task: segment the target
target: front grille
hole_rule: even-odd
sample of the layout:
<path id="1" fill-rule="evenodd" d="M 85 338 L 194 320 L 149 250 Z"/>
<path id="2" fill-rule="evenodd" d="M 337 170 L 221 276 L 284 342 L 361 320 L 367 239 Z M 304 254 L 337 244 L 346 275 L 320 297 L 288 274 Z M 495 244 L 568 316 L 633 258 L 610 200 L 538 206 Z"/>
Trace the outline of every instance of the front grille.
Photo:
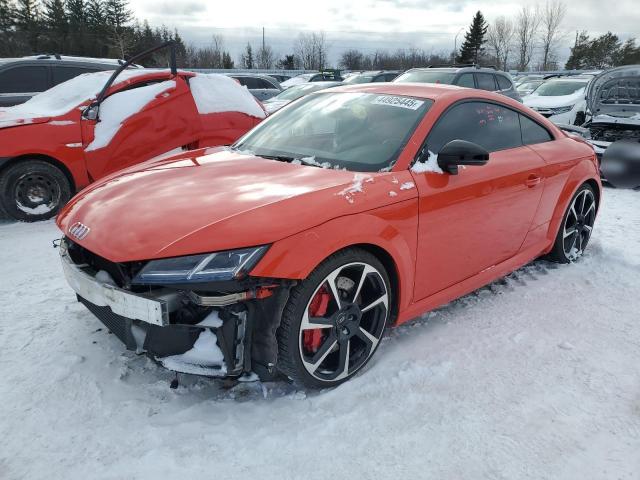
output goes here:
<path id="1" fill-rule="evenodd" d="M 131 326 L 132 320 L 126 317 L 113 313 L 109 307 L 105 306 L 104 307 L 98 306 L 88 301 L 79 295 L 78 300 L 93 314 L 105 325 L 105 327 L 123 342 L 129 350 L 136 350 L 136 343 L 131 332 Z"/>
<path id="2" fill-rule="evenodd" d="M 80 265 L 88 265 L 96 273 L 101 270 L 107 272 L 120 288 L 125 288 L 130 282 L 132 265 L 117 263 L 104 258 L 90 251 L 66 237 L 65 241 L 67 245 L 69 255 L 75 264 Z"/>

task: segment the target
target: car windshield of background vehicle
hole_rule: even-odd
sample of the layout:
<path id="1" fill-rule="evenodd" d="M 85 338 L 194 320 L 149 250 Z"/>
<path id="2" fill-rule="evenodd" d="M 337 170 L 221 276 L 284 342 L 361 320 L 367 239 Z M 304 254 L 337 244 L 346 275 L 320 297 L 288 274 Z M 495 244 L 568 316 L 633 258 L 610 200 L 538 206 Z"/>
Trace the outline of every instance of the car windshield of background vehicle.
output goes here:
<path id="1" fill-rule="evenodd" d="M 452 72 L 434 71 L 419 71 L 411 71 L 403 74 L 396 78 L 393 82 L 407 82 L 430 83 L 451 84 L 456 74 Z"/>
<path id="2" fill-rule="evenodd" d="M 433 103 L 431 100 L 394 95 L 359 93 L 340 93 L 332 92 L 311 95 L 281 110 L 260 124 L 237 142 L 232 148 L 252 152 L 257 156 L 333 168 L 343 168 L 353 171 L 377 171 L 391 167 L 418 124 Z"/>
<path id="3" fill-rule="evenodd" d="M 551 81 L 552 82 L 547 82 L 539 86 L 534 93 L 538 96 L 561 96 L 574 94 L 580 90 L 585 88 L 587 84 L 584 82 L 577 82 L 559 81 L 555 82 Z"/>
<path id="4" fill-rule="evenodd" d="M 373 82 L 373 76 L 359 75 L 354 75 L 344 80 L 343 83 L 348 84 L 352 84 L 369 83 Z"/>
<path id="5" fill-rule="evenodd" d="M 292 87 L 286 90 L 275 97 L 273 96 L 274 100 L 294 100 L 299 98 L 307 94 L 312 92 L 324 88 L 321 86 L 315 85 L 311 83 L 301 85 Z"/>

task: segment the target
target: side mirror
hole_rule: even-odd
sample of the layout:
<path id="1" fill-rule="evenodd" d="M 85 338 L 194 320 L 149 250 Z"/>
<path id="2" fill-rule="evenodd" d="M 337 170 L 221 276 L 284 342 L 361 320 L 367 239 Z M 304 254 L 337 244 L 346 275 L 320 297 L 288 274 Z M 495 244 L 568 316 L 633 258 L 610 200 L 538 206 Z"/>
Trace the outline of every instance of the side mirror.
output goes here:
<path id="1" fill-rule="evenodd" d="M 453 175 L 458 174 L 458 165 L 480 166 L 485 165 L 489 159 L 489 153 L 486 149 L 479 145 L 471 142 L 457 139 L 451 141 L 443 146 L 438 155 L 438 165 L 443 171 Z"/>
<path id="2" fill-rule="evenodd" d="M 83 111 L 82 117 L 86 119 L 96 121 L 98 120 L 99 112 L 99 104 L 95 103 L 94 103 L 90 105 Z"/>

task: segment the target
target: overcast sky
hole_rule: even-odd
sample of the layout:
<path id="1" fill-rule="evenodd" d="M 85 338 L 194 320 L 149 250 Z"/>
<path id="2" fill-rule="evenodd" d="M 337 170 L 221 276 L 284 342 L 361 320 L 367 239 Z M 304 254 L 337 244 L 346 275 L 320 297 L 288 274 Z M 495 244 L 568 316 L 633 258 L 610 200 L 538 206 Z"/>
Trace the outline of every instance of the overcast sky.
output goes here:
<path id="1" fill-rule="evenodd" d="M 212 33 L 223 34 L 225 45 L 236 61 L 241 51 L 248 41 L 257 46 L 261 39 L 263 26 L 266 31 L 266 42 L 272 46 L 279 57 L 292 51 L 294 40 L 301 31 L 325 31 L 330 48 L 330 58 L 334 63 L 345 49 L 356 48 L 368 54 L 379 48 L 391 50 L 414 47 L 440 52 L 453 50 L 455 34 L 462 28 L 466 30 L 476 10 L 481 10 L 489 22 L 499 15 L 514 16 L 522 4 L 514 1 L 502 0 L 475 2 L 464 0 L 322 0 L 315 2 L 296 0 L 238 0 L 234 1 L 180 0 L 131 0 L 131 5 L 138 19 L 146 19 L 154 26 L 163 24 L 178 28 L 185 41 L 201 46 L 208 44 Z M 637 0 L 565 0 L 568 12 L 563 24 L 566 34 L 565 47 L 558 53 L 565 58 L 577 30 L 587 30 L 594 35 L 612 31 L 621 37 L 640 36 L 640 11 Z M 463 38 L 463 31 L 458 37 L 458 46 Z"/>

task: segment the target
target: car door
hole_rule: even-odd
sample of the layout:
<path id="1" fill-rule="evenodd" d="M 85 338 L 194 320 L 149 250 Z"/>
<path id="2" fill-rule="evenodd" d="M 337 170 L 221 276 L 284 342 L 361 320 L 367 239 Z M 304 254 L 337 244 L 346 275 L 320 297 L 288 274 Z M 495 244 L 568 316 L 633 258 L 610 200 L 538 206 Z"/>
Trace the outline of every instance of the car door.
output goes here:
<path id="1" fill-rule="evenodd" d="M 140 77 L 137 83 L 110 95 L 100 104 L 98 121 L 82 119 L 82 133 L 87 169 L 94 180 L 112 172 L 149 159 L 195 141 L 201 131 L 201 122 L 186 79 L 184 76 L 168 77 L 150 80 L 146 77 Z"/>
<path id="2" fill-rule="evenodd" d="M 435 154 L 448 142 L 455 139 L 467 140 L 485 147 L 490 153 L 490 160 L 485 166 L 461 168 L 457 175 L 430 172 L 420 173 L 412 172 L 419 192 L 419 214 L 418 245 L 414 299 L 419 300 L 442 290 L 512 257 L 518 252 L 530 228 L 542 194 L 542 172 L 544 165 L 543 159 L 523 144 L 518 113 L 501 104 L 478 101 L 465 101 L 456 104 L 443 113 L 426 138 L 426 149 Z"/>

